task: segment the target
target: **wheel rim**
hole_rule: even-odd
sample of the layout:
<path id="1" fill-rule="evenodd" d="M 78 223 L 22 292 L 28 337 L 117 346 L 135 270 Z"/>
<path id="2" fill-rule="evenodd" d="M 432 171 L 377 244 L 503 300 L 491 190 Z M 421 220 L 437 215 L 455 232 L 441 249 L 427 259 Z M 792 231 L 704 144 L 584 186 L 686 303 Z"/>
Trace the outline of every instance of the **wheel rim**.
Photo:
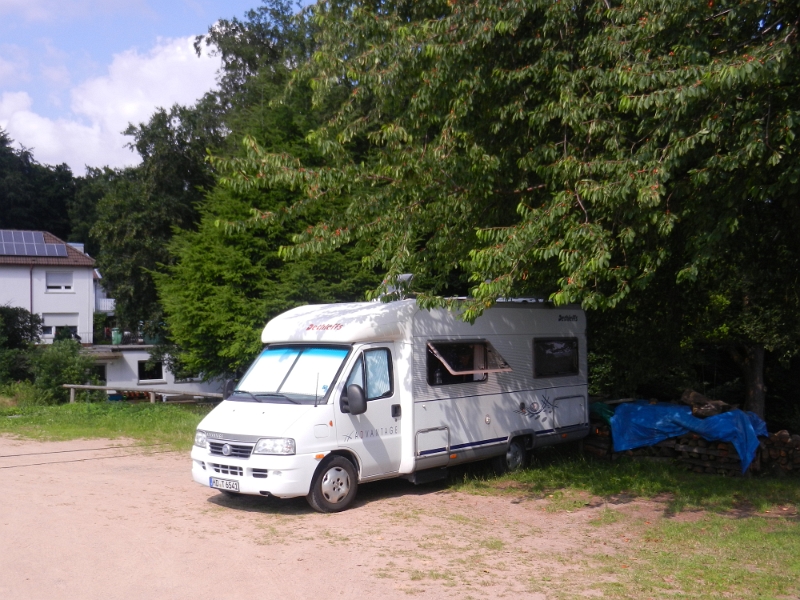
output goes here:
<path id="1" fill-rule="evenodd" d="M 522 448 L 517 443 L 512 443 L 508 448 L 506 455 L 506 463 L 509 470 L 516 470 L 522 466 L 524 456 Z"/>
<path id="2" fill-rule="evenodd" d="M 330 468 L 324 475 L 321 482 L 321 491 L 324 498 L 332 504 L 336 504 L 342 501 L 348 494 L 350 490 L 350 479 L 348 473 L 341 467 L 337 467 Z"/>

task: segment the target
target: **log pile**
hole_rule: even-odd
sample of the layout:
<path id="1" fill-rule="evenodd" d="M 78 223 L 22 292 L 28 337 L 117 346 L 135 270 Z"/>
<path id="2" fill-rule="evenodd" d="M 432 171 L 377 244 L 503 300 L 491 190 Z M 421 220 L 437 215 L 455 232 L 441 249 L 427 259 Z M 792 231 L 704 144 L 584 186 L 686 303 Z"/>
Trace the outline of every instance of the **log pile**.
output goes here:
<path id="1" fill-rule="evenodd" d="M 732 443 L 707 441 L 698 435 L 691 433 L 664 441 L 654 445 L 617 453 L 613 451 L 613 446 L 610 426 L 601 421 L 594 421 L 591 425 L 590 435 L 583 442 L 584 451 L 599 458 L 610 460 L 617 460 L 623 457 L 629 457 L 635 460 L 643 460 L 659 462 L 674 462 L 695 473 L 720 474 L 730 476 L 742 476 L 740 458 Z M 800 435 L 792 435 L 784 430 L 760 439 L 760 446 L 755 458 L 749 467 L 747 473 L 768 472 L 778 474 L 791 474 L 800 475 Z"/>
<path id="2" fill-rule="evenodd" d="M 793 435 L 785 430 L 770 434 L 768 438 L 762 438 L 759 455 L 763 468 L 777 474 L 791 474 L 800 475 L 800 435 Z"/>

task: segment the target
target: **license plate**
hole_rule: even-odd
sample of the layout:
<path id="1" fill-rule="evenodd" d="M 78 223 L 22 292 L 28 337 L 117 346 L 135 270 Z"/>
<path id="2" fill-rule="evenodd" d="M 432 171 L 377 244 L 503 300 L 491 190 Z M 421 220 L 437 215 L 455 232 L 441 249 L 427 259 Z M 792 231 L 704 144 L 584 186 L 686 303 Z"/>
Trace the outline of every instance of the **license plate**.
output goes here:
<path id="1" fill-rule="evenodd" d="M 239 482 L 230 480 L 221 479 L 213 477 L 210 477 L 210 487 L 222 490 L 238 492 L 239 490 Z"/>

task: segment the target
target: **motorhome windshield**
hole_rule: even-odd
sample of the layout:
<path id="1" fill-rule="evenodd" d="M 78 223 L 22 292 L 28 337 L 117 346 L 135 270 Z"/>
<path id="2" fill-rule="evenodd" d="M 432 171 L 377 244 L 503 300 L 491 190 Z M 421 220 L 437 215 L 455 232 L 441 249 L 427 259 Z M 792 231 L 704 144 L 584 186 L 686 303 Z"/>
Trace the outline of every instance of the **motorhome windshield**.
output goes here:
<path id="1" fill-rule="evenodd" d="M 341 347 L 284 347 L 267 347 L 255 361 L 229 399 L 237 401 L 308 404 L 315 404 L 325 397 L 350 349 Z"/>

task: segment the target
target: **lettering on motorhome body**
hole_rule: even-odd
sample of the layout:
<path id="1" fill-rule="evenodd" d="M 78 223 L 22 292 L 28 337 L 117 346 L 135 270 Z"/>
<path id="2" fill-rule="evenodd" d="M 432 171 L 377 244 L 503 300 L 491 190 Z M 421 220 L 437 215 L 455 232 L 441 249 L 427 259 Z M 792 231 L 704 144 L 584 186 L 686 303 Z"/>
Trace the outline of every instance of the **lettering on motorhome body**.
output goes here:
<path id="1" fill-rule="evenodd" d="M 305 331 L 338 331 L 342 329 L 344 325 L 340 323 L 330 324 L 316 324 L 310 323 Z"/>
<path id="2" fill-rule="evenodd" d="M 578 316 L 576 315 L 559 315 L 558 317 L 558 321 L 561 322 L 577 322 L 578 320 Z"/>
<path id="3" fill-rule="evenodd" d="M 351 441 L 357 439 L 365 439 L 375 437 L 382 437 L 388 435 L 398 435 L 399 433 L 400 425 L 389 427 L 383 427 L 367 430 L 354 430 L 352 433 L 344 435 L 344 441 Z"/>

